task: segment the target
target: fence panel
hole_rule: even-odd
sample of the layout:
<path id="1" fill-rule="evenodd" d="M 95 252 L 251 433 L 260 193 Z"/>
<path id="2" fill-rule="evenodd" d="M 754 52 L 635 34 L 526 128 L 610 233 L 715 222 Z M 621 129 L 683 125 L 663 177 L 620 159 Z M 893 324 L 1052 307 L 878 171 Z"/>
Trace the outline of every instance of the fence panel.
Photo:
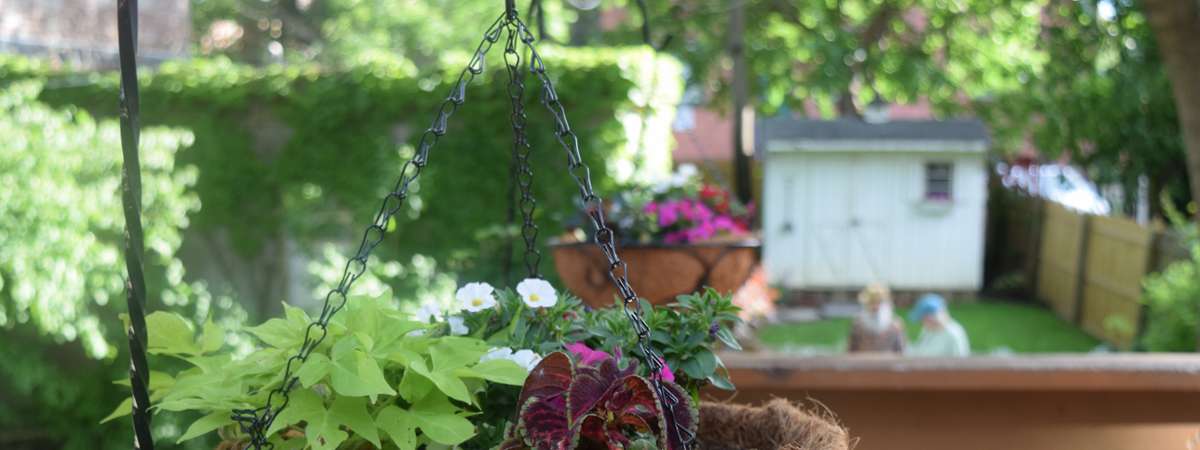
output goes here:
<path id="1" fill-rule="evenodd" d="M 1086 218 L 1067 209 L 1057 203 L 1046 202 L 1044 212 L 1040 245 L 1036 293 L 1038 297 L 1046 301 L 1059 316 L 1069 321 L 1075 321 L 1078 313 L 1078 283 L 1081 273 L 1080 267 L 1082 253 L 1085 249 L 1083 237 L 1086 230 Z"/>
<path id="2" fill-rule="evenodd" d="M 1121 348 L 1128 349 L 1133 345 L 1141 313 L 1141 279 L 1149 272 L 1154 250 L 1154 230 L 1124 218 L 1093 216 L 1088 229 L 1083 297 L 1080 325 L 1088 332 Z"/>

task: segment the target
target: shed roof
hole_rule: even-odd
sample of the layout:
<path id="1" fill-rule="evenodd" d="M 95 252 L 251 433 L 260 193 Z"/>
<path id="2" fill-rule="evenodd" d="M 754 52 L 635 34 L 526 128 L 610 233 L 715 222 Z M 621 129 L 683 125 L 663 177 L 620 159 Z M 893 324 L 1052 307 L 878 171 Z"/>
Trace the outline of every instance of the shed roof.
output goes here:
<path id="1" fill-rule="evenodd" d="M 925 120 L 898 120 L 879 123 L 871 123 L 851 118 L 827 120 L 798 119 L 786 116 L 760 119 L 756 127 L 757 148 L 770 152 L 794 150 L 808 151 L 853 150 L 866 151 L 911 150 L 934 151 L 984 151 L 989 140 L 987 128 L 978 119 Z"/>

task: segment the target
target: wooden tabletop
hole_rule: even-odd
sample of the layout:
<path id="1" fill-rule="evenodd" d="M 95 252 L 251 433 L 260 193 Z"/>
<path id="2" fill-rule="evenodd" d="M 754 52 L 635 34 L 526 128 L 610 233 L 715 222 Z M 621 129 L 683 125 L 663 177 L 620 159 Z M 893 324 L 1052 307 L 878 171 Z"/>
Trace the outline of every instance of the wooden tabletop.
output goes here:
<path id="1" fill-rule="evenodd" d="M 860 355 L 809 357 L 766 352 L 727 352 L 719 355 L 730 371 L 731 378 L 739 388 L 791 390 L 919 390 L 942 391 L 965 390 L 990 391 L 1117 391 L 1200 392 L 1200 354 L 1065 354 L 990 356 L 979 356 L 964 358 L 919 358 L 890 355 Z"/>

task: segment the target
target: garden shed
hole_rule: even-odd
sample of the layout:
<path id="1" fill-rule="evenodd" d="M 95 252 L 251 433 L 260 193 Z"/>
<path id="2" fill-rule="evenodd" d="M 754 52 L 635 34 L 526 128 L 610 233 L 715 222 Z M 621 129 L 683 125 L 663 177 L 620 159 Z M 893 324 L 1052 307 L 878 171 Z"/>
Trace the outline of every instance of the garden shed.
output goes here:
<path id="1" fill-rule="evenodd" d="M 756 127 L 757 150 L 765 168 L 763 210 L 764 262 L 772 282 L 788 289 L 806 291 L 831 291 L 857 289 L 871 282 L 883 282 L 898 290 L 976 291 L 982 286 L 987 184 L 986 152 L 989 140 L 985 127 L 977 120 L 890 120 L 869 114 L 866 119 L 809 120 L 784 116 L 760 120 Z"/>

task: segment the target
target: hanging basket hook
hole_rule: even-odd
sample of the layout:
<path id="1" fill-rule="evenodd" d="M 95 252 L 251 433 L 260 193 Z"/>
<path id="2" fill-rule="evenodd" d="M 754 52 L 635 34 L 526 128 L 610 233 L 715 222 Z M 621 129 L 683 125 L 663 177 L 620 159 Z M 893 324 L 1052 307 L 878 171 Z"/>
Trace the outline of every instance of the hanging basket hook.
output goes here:
<path id="1" fill-rule="evenodd" d="M 506 19 L 512 21 L 518 19 L 518 14 L 515 3 L 515 0 L 505 0 L 506 14 Z"/>

